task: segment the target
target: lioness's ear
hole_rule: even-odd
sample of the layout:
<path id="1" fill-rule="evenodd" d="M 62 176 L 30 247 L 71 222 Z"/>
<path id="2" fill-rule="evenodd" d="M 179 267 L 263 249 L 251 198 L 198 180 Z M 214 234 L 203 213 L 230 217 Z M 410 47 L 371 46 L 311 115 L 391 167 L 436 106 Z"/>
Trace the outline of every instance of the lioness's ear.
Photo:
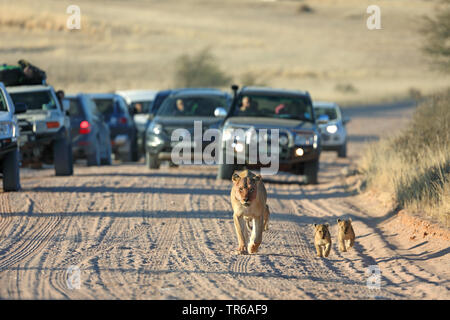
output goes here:
<path id="1" fill-rule="evenodd" d="M 235 184 L 236 183 L 242 178 L 238 175 L 240 174 L 234 173 L 232 176 L 232 180 Z"/>
<path id="2" fill-rule="evenodd" d="M 262 179 L 260 174 L 255 175 L 253 178 L 255 181 L 261 181 Z"/>
<path id="3" fill-rule="evenodd" d="M 352 219 L 350 218 L 347 220 L 350 222 L 352 222 Z"/>
<path id="4" fill-rule="evenodd" d="M 327 222 L 325 225 L 328 229 L 329 225 Z"/>
<path id="5" fill-rule="evenodd" d="M 318 227 L 317 226 L 317 224 L 313 224 L 314 228 Z"/>
<path id="6" fill-rule="evenodd" d="M 342 221 L 339 219 L 337 219 L 338 224 L 340 222 Z"/>

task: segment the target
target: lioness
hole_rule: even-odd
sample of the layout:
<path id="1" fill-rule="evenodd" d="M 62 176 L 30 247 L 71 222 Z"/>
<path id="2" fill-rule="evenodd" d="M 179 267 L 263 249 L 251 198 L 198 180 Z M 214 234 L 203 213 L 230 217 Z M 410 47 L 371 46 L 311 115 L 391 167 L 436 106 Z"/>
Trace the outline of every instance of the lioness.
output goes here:
<path id="1" fill-rule="evenodd" d="M 315 234 L 314 239 L 314 243 L 318 257 L 328 257 L 329 253 L 330 253 L 332 241 L 331 239 L 331 235 L 329 231 L 329 225 L 327 224 L 314 224 Z"/>
<path id="2" fill-rule="evenodd" d="M 348 220 L 345 220 L 337 219 L 338 225 L 338 236 L 339 250 L 342 252 L 346 252 L 348 247 L 353 247 L 355 240 L 355 234 L 351 223 L 352 221 L 350 217 Z"/>
<path id="3" fill-rule="evenodd" d="M 267 230 L 270 212 L 266 204 L 267 198 L 267 193 L 260 175 L 256 175 L 248 170 L 245 170 L 239 173 L 234 173 L 232 177 L 233 186 L 231 192 L 231 202 L 233 210 L 233 218 L 239 246 L 237 250 L 240 254 L 251 253 L 256 253 L 262 241 L 262 236 L 263 230 Z M 248 237 L 248 231 L 251 231 L 250 240 Z"/>

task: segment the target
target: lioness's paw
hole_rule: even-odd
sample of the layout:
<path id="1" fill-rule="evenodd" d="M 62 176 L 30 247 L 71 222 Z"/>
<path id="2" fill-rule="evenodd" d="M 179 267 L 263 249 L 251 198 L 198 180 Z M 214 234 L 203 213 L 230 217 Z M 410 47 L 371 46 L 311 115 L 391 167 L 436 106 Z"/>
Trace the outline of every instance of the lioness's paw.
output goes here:
<path id="1" fill-rule="evenodd" d="M 249 245 L 248 252 L 251 254 L 253 254 L 257 252 L 260 244 L 259 243 L 256 243 Z"/>

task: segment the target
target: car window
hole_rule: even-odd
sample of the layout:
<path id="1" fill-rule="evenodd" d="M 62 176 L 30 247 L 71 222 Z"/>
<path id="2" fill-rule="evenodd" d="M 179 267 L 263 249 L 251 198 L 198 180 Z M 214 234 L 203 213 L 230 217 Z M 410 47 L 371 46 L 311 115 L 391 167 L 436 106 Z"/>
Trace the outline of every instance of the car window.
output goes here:
<path id="1" fill-rule="evenodd" d="M 7 106 L 4 95 L 1 89 L 0 92 L 0 111 L 8 111 Z"/>
<path id="2" fill-rule="evenodd" d="M 179 97 L 173 96 L 175 97 L 170 97 L 164 101 L 156 115 L 163 116 L 170 116 L 181 117 L 185 116 L 210 117 L 214 117 L 214 112 L 216 108 L 220 107 L 226 110 L 228 109 L 227 99 L 223 96 L 183 96 Z"/>
<path id="3" fill-rule="evenodd" d="M 148 100 L 146 101 L 135 101 L 131 103 L 131 107 L 132 107 L 136 110 L 136 114 L 147 113 L 149 112 L 150 108 L 151 105 L 153 101 L 152 100 Z"/>
<path id="4" fill-rule="evenodd" d="M 150 107 L 151 112 L 156 113 L 164 101 L 169 95 L 168 91 L 167 93 L 163 92 L 165 93 L 159 93 L 156 97 L 152 104 L 151 109 Z"/>
<path id="5" fill-rule="evenodd" d="M 15 93 L 11 93 L 10 95 L 12 99 L 15 104 L 20 102 L 27 104 L 27 110 L 52 110 L 57 108 L 56 103 L 50 91 L 46 90 L 42 91 L 36 91 Z"/>
<path id="6" fill-rule="evenodd" d="M 338 117 L 337 111 L 335 108 L 325 107 L 314 107 L 316 117 L 318 117 L 322 115 L 326 115 L 328 116 L 330 120 L 336 120 Z"/>
<path id="7" fill-rule="evenodd" d="M 98 111 L 105 115 L 112 115 L 110 114 L 114 113 L 114 99 L 110 98 L 95 98 L 93 99 L 97 107 Z"/>
<path id="8" fill-rule="evenodd" d="M 66 99 L 69 101 L 69 115 L 72 117 L 79 117 L 83 115 L 82 107 L 78 98 L 70 98 Z"/>
<path id="9" fill-rule="evenodd" d="M 239 97 L 237 106 L 234 112 L 234 116 L 257 117 L 270 117 L 277 118 L 296 119 L 308 121 L 313 121 L 313 110 L 310 101 L 307 97 L 268 95 L 245 95 L 245 94 Z"/>

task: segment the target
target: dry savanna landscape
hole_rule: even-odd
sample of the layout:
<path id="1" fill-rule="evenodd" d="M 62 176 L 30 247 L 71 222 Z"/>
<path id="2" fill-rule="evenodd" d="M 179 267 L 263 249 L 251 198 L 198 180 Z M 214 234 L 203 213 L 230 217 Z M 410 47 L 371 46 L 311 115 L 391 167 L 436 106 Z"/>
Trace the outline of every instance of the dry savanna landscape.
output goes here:
<path id="1" fill-rule="evenodd" d="M 179 60 L 205 51 L 230 83 L 220 87 L 228 90 L 231 83 L 308 90 L 314 100 L 338 101 L 349 118 L 347 158 L 338 158 L 335 152 L 323 152 L 320 157 L 319 184 L 306 185 L 302 176 L 286 173 L 263 177 L 271 213 L 269 225 L 257 254 L 238 254 L 230 196 L 232 181 L 216 180 L 217 166 L 187 166 L 173 167 L 163 164 L 160 169 L 149 169 L 142 159 L 136 163 L 115 161 L 111 166 L 89 167 L 82 161 L 76 161 L 73 177 L 55 177 L 53 168 L 46 166 L 42 169 L 21 168 L 21 192 L 0 192 L 0 299 L 284 299 L 288 300 L 369 299 L 450 299 L 450 255 L 449 208 L 450 198 L 449 93 L 443 93 L 450 83 L 448 74 L 430 64 L 430 57 L 423 53 L 424 36 L 420 31 L 423 19 L 436 13 L 438 1 L 412 0 L 380 0 L 375 2 L 381 9 L 381 30 L 368 30 L 366 9 L 374 1 L 346 0 L 263 1 L 259 0 L 160 0 L 100 1 L 0 0 L 0 62 L 14 64 L 23 57 L 47 71 L 48 83 L 67 92 L 108 92 L 121 89 L 165 89 L 177 86 Z M 314 224 L 329 224 L 332 242 L 330 255 L 324 258 L 317 257 L 314 245 Z M 351 218 L 356 237 L 354 246 L 346 252 L 339 251 L 337 219 Z M 81 30 L 67 30 L 67 6 L 76 4 L 81 9 Z M 440 91 L 442 99 L 421 100 Z M 74 269 L 77 273 L 76 285 L 69 281 Z"/>
<path id="2" fill-rule="evenodd" d="M 366 22 L 370 15 L 366 11 L 371 1 L 349 0 L 270 1 L 252 0 L 172 0 L 88 1 L 84 0 L 66 1 L 0 0 L 0 52 L 3 62 L 14 63 L 21 58 L 26 58 L 49 72 L 49 82 L 70 92 L 149 88 L 162 89 L 174 87 L 175 60 L 183 55 L 193 55 L 208 47 L 218 65 L 235 83 L 250 82 L 277 87 L 308 90 L 314 99 L 325 99 L 349 103 L 398 99 L 409 96 L 411 90 L 418 90 L 423 94 L 433 93 L 448 85 L 449 77 L 436 70 L 430 70 L 428 59 L 420 52 L 424 37 L 419 33 L 424 16 L 434 14 L 438 2 L 421 0 L 403 1 L 381 0 L 376 3 L 381 8 L 381 30 L 368 30 Z M 81 13 L 81 30 L 67 30 L 67 7 L 74 4 L 80 7 Z"/>

